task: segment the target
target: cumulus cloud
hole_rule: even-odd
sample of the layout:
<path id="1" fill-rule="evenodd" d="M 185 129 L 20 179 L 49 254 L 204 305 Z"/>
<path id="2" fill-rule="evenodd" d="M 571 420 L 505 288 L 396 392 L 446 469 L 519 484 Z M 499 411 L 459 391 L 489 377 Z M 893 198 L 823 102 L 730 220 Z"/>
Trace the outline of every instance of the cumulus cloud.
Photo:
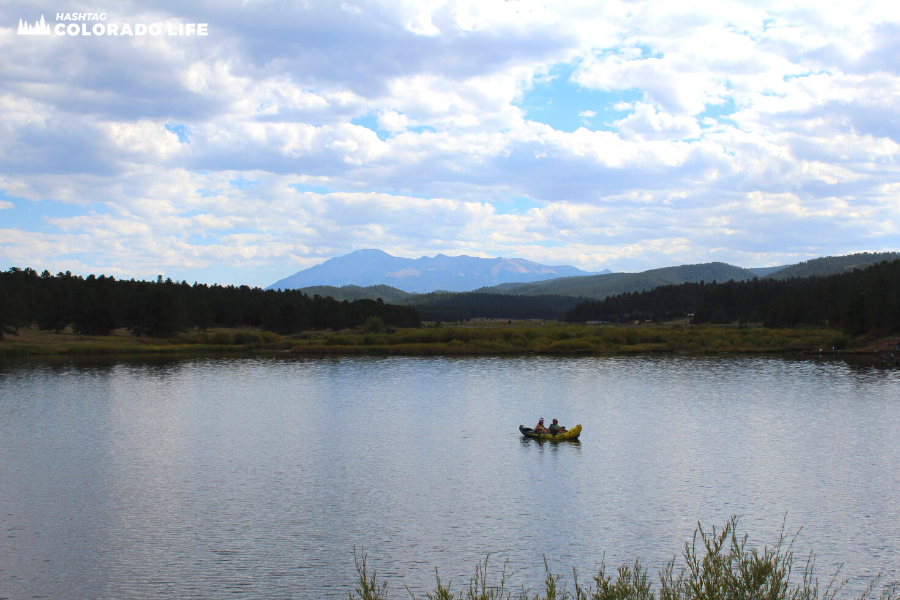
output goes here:
<path id="1" fill-rule="evenodd" d="M 39 17 L 44 8 L 24 0 L 0 6 L 0 190 L 4 194 L 0 254 L 8 265 L 71 264 L 116 274 L 193 273 L 218 265 L 279 276 L 353 249 L 373 246 L 407 256 L 441 252 L 513 256 L 586 268 L 639 269 L 687 261 L 722 260 L 753 266 L 861 250 L 897 249 L 900 209 L 900 62 L 897 58 L 900 19 L 889 3 L 750 6 L 735 2 L 680 4 L 656 2 L 548 5 L 528 0 L 487 5 L 471 1 L 263 4 L 238 2 L 186 5 L 161 0 L 117 7 L 110 22 L 209 22 L 208 37 L 60 38 L 35 39 L 16 36 L 13 23 Z M 534 120 L 520 102 L 560 64 L 572 72 L 555 93 L 608 93 L 608 105 L 572 109 L 580 128 L 568 132 Z M 510 198 L 527 198 L 532 208 L 521 211 L 504 209 Z M 24 208 L 41 213 L 41 225 L 16 217 Z M 561 97 L 549 110 L 566 110 Z"/>
<path id="2" fill-rule="evenodd" d="M 673 116 L 663 112 L 659 112 L 651 105 L 639 102 L 635 107 L 634 112 L 627 117 L 616 122 L 620 134 L 623 138 L 641 141 L 656 140 L 674 140 L 696 138 L 700 135 L 701 129 L 695 118 L 687 116 Z"/>

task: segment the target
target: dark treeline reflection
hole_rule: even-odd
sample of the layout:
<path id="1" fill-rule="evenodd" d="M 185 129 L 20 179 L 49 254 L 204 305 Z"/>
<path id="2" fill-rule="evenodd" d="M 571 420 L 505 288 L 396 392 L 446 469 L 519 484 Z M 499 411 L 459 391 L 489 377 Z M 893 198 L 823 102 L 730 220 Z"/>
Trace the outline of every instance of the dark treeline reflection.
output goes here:
<path id="1" fill-rule="evenodd" d="M 385 324 L 400 327 L 417 327 L 422 324 L 418 312 L 412 308 L 386 304 L 379 300 L 337 301 L 330 297 L 308 296 L 297 290 L 265 290 L 258 288 L 181 283 L 160 277 L 155 281 L 117 280 L 113 277 L 75 276 L 68 272 L 53 275 L 46 271 L 40 274 L 31 269 L 12 268 L 6 272 L 0 272 L 0 333 L 35 323 L 42 329 L 59 332 L 70 325 L 81 334 L 104 335 L 119 327 L 126 327 L 136 335 L 167 337 L 187 328 L 230 327 L 248 326 L 259 327 L 281 334 L 291 334 L 307 329 L 341 329 L 360 325 L 375 316 Z"/>
<path id="2" fill-rule="evenodd" d="M 794 278 L 785 280 L 755 279 L 751 281 L 718 283 L 690 283 L 662 286 L 649 291 L 621 294 L 598 301 L 586 301 L 566 312 L 566 321 L 587 321 L 591 320 L 622 321 L 643 319 L 662 320 L 681 318 L 693 314 L 694 323 L 760 322 L 774 328 L 804 325 L 819 326 L 826 325 L 839 326 L 852 335 L 860 335 L 875 329 L 891 333 L 900 331 L 900 259 L 835 275 L 823 277 Z"/>

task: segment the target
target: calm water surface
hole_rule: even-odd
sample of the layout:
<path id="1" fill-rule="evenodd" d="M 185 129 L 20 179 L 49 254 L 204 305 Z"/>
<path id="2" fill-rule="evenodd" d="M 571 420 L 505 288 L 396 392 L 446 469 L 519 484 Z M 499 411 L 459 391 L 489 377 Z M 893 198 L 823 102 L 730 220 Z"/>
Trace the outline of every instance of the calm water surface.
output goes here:
<path id="1" fill-rule="evenodd" d="M 515 570 L 513 582 L 533 589 L 541 580 L 543 554 L 558 571 L 592 573 L 604 554 L 609 565 L 640 557 L 653 573 L 688 540 L 698 520 L 711 526 L 739 513 L 753 543 L 775 542 L 786 514 L 789 532 L 803 527 L 795 547 L 801 554 L 815 549 L 822 578 L 842 562 L 852 584 L 879 571 L 900 580 L 900 372 L 836 360 L 795 360 L 779 358 L 530 358 L 349 358 L 333 359 L 197 358 L 160 361 L 0 363 L 0 598 L 346 598 L 354 582 L 353 547 L 364 547 L 396 598 L 407 597 L 403 584 L 421 593 L 432 582 L 434 566 L 459 589 L 486 551 Z M 515 428 L 541 417 L 584 426 L 581 443 L 553 444 L 522 440 Z"/>

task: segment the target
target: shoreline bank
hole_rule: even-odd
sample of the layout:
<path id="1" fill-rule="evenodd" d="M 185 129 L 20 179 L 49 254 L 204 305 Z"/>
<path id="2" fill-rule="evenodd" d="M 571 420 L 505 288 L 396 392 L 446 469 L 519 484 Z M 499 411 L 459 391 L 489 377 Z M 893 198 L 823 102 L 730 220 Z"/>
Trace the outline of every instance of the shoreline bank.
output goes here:
<path id="1" fill-rule="evenodd" d="M 473 325 L 375 331 L 357 330 L 307 332 L 285 337 L 252 329 L 225 329 L 185 333 L 166 339 L 136 337 L 121 329 L 106 336 L 91 336 L 65 332 L 59 334 L 24 328 L 18 336 L 7 335 L 0 343 L 0 357 L 67 355 L 99 356 L 106 355 L 284 353 L 299 355 L 399 355 L 422 356 L 527 355 L 641 355 L 664 354 L 693 355 L 726 354 L 762 354 L 871 355 L 882 351 L 900 356 L 895 337 L 849 339 L 843 332 L 822 328 L 769 329 L 761 327 L 670 325 L 591 326 L 556 323 L 487 323 Z"/>

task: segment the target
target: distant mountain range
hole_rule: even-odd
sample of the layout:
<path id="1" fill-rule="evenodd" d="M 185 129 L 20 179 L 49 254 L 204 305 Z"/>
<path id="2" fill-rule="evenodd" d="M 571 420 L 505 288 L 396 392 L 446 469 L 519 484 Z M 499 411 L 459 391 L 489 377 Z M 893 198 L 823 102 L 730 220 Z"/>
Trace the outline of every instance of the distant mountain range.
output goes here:
<path id="1" fill-rule="evenodd" d="M 504 285 L 479 290 L 480 292 L 516 295 L 561 295 L 601 299 L 611 295 L 652 289 L 659 286 L 704 281 L 740 281 L 752 279 L 758 276 L 753 270 L 718 262 L 662 268 L 636 273 L 615 273 L 576 277 L 568 277 L 542 282 L 514 285 Z"/>
<path id="2" fill-rule="evenodd" d="M 338 300 L 373 299 L 382 298 L 385 302 L 414 306 L 430 318 L 450 319 L 463 315 L 532 318 L 548 318 L 574 306 L 583 298 L 599 299 L 628 292 L 638 292 L 672 284 L 736 280 L 741 281 L 755 278 L 788 279 L 793 277 L 825 276 L 868 266 L 884 261 L 900 259 L 900 253 L 861 253 L 845 256 L 820 258 L 796 264 L 777 267 L 743 268 L 719 262 L 661 268 L 638 273 L 609 273 L 605 274 L 561 277 L 528 283 L 508 282 L 463 293 L 448 292 L 426 293 L 412 293 L 382 284 L 363 287 L 356 285 L 334 285 L 300 286 L 307 295 L 330 296 Z"/>
<path id="3" fill-rule="evenodd" d="M 740 281 L 751 280 L 755 277 L 775 279 L 788 279 L 794 277 L 824 276 L 843 272 L 881 262 L 900 258 L 900 253 L 865 253 L 836 257 L 825 257 L 781 267 L 743 268 L 719 262 L 661 268 L 637 273 L 616 273 L 578 277 L 567 277 L 541 282 L 514 285 L 506 284 L 478 290 L 480 292 L 519 295 L 553 295 L 572 296 L 599 299 L 628 292 L 637 292 L 649 290 L 659 286 L 685 283 L 710 282 Z"/>
<path id="4" fill-rule="evenodd" d="M 266 289 L 294 289 L 318 286 L 368 286 L 387 285 L 406 292 L 426 293 L 438 290 L 461 292 L 504 283 L 527 283 L 562 277 L 584 276 L 593 274 L 570 266 L 547 266 L 519 258 L 483 258 L 464 256 L 451 257 L 442 254 L 432 257 L 425 256 L 415 259 L 396 257 L 379 250 L 367 249 L 330 259 L 319 265 L 306 269 L 273 284 Z"/>

